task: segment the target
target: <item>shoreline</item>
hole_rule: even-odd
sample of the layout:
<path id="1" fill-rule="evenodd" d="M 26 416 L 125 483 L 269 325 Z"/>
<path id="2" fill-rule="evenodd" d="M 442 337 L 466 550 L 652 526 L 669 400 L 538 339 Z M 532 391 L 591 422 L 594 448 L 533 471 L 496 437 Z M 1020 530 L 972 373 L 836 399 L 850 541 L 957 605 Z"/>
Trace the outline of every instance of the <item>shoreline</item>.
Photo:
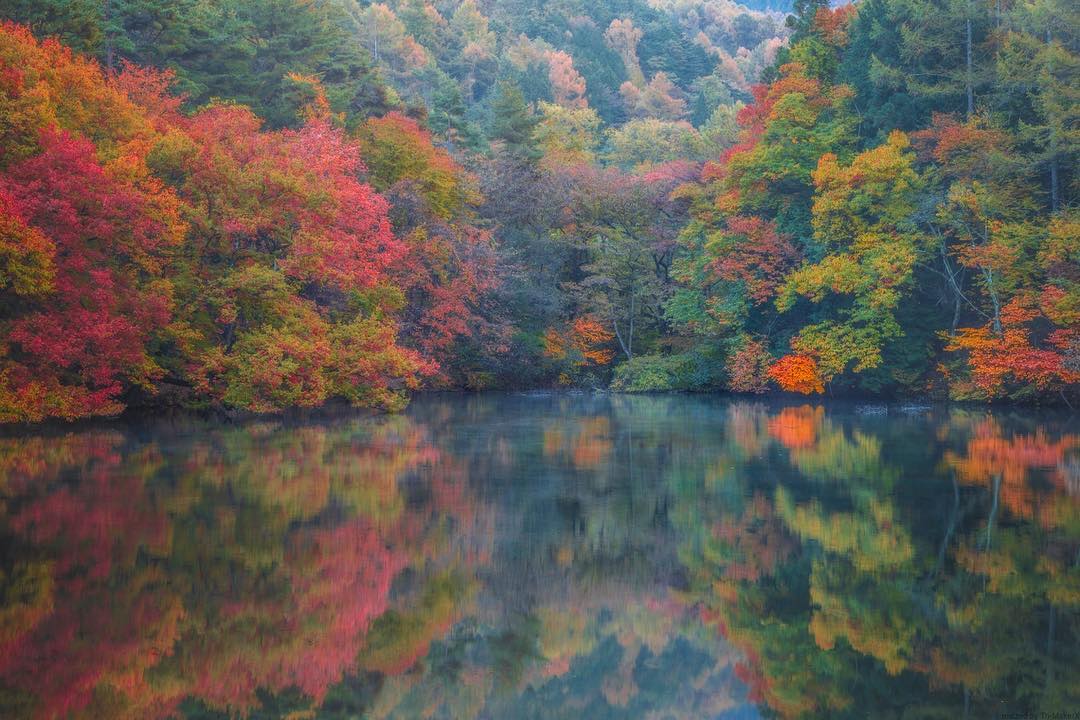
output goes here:
<path id="1" fill-rule="evenodd" d="M 602 389 L 567 388 L 520 388 L 480 390 L 456 389 L 427 389 L 411 393 L 404 409 L 395 411 L 353 406 L 343 401 L 333 401 L 314 408 L 290 408 L 270 413 L 256 413 L 218 408 L 187 408 L 177 405 L 143 405 L 130 407 L 118 415 L 67 420 L 51 418 L 38 422 L 0 424 L 0 439 L 40 435 L 54 436 L 67 433 L 105 429 L 127 430 L 170 422 L 181 424 L 239 427 L 264 422 L 279 422 L 296 426 L 340 419 L 362 419 L 406 415 L 415 401 L 443 398 L 461 398 L 492 396 L 521 396 L 525 397 L 586 396 L 632 399 L 639 398 L 683 398 L 696 400 L 756 403 L 779 407 L 818 406 L 853 412 L 865 416 L 909 416 L 944 410 L 982 411 L 996 414 L 1010 412 L 1070 418 L 1077 416 L 1077 410 L 1062 402 L 1046 404 L 999 401 L 976 402 L 922 398 L 886 398 L 879 396 L 808 396 L 779 392 L 747 394 L 719 390 L 706 392 L 690 391 L 627 392 Z"/>

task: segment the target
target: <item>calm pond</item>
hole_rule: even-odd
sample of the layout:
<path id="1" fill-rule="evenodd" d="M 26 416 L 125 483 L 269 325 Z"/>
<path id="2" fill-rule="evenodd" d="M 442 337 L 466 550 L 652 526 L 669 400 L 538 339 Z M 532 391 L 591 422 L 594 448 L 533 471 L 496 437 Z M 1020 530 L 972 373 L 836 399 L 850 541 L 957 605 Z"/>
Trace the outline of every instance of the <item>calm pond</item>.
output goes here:
<path id="1" fill-rule="evenodd" d="M 421 397 L 401 416 L 219 424 L 188 419 L 97 426 L 0 439 L 0 718 L 220 718 L 665 718 L 845 717 L 988 718 L 1013 713 L 1080 712 L 1080 425 L 1070 416 L 975 409 L 792 404 L 681 396 L 633 397 L 541 393 Z"/>

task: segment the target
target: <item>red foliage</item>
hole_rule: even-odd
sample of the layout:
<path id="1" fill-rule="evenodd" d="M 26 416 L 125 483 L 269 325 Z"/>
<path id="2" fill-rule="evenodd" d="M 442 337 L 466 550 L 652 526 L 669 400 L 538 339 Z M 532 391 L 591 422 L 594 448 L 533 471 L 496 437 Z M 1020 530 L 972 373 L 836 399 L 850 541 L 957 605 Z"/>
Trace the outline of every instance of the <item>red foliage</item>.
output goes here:
<path id="1" fill-rule="evenodd" d="M 718 256 L 711 262 L 711 268 L 719 279 L 743 282 L 749 296 L 757 305 L 770 300 L 788 272 L 796 266 L 799 260 L 799 253 L 788 236 L 779 234 L 774 223 L 756 217 L 734 216 L 726 220 L 727 229 L 720 236 L 721 242 L 711 244 L 710 250 Z"/>
<path id="2" fill-rule="evenodd" d="M 53 415 L 67 418 L 116 413 L 122 408 L 117 399 L 128 384 L 147 384 L 157 373 L 147 347 L 154 333 L 171 321 L 170 285 L 158 279 L 173 247 L 180 242 L 183 231 L 176 199 L 152 179 L 132 182 L 113 175 L 97 161 L 93 145 L 62 131 L 46 130 L 40 136 L 41 153 L 9 167 L 0 180 L 0 185 L 27 221 L 56 246 L 55 277 L 51 293 L 11 320 L 6 329 L 4 363 L 0 384 L 0 420 L 39 420 Z"/>
<path id="3" fill-rule="evenodd" d="M 486 343 L 499 331 L 478 311 L 486 296 L 497 284 L 492 232 L 474 226 L 473 206 L 477 199 L 473 186 L 476 181 L 443 149 L 435 146 L 432 135 L 412 119 L 394 112 L 385 117 L 369 120 L 357 131 L 372 182 L 393 201 L 395 226 L 406 242 L 407 253 L 392 273 L 395 283 L 406 292 L 407 305 L 401 329 L 402 341 L 445 367 L 452 364 L 454 350 L 461 339 L 471 339 Z"/>
<path id="4" fill-rule="evenodd" d="M 160 575 L 150 568 L 134 569 L 138 553 L 156 554 L 169 543 L 168 519 L 164 510 L 152 501 L 142 478 L 119 467 L 119 434 L 94 433 L 63 440 L 51 439 L 41 450 L 59 447 L 59 452 L 26 453 L 34 461 L 13 469 L 12 479 L 24 497 L 19 511 L 8 518 L 10 529 L 38 549 L 62 548 L 45 566 L 45 575 L 39 580 L 47 591 L 45 610 L 24 627 L 8 627 L 0 639 L 0 673 L 6 681 L 32 693 L 40 702 L 35 717 L 65 717 L 86 707 L 99 684 L 139 675 L 168 652 L 175 638 L 182 610 L 175 594 L 162 585 Z M 82 481 L 36 497 L 57 478 L 74 472 Z M 108 581 L 119 576 L 127 577 L 121 588 Z M 144 457 L 142 461 L 152 465 L 154 457 Z"/>
<path id="5" fill-rule="evenodd" d="M 757 393 L 763 393 L 767 390 L 768 382 L 768 369 L 772 362 L 772 358 L 763 343 L 753 340 L 748 340 L 739 350 L 732 354 L 727 363 L 727 369 L 729 377 L 728 388 L 736 392 Z"/>
<path id="6" fill-rule="evenodd" d="M 466 225 L 438 225 L 432 234 L 418 233 L 409 245 L 411 251 L 394 273 L 398 283 L 405 289 L 408 303 L 402 335 L 405 341 L 424 355 L 441 363 L 450 361 L 450 352 L 461 338 L 482 339 L 494 330 L 477 310 L 487 293 L 497 285 L 494 269 L 495 257 L 493 253 L 491 232 Z"/>
<path id="7" fill-rule="evenodd" d="M 988 164 L 996 153 L 1011 146 L 1011 138 L 1002 131 L 983 126 L 978 119 L 965 123 L 948 114 L 934 113 L 930 127 L 911 133 L 912 143 L 922 161 L 932 160 L 942 166 L 950 177 L 969 177 L 987 174 Z"/>
<path id="8" fill-rule="evenodd" d="M 173 94 L 172 90 L 176 78 L 173 71 L 138 66 L 125 61 L 120 72 L 111 78 L 111 85 L 122 93 L 132 102 L 144 110 L 150 119 L 155 122 L 160 131 L 178 123 L 181 117 L 180 109 L 186 99 L 184 95 Z"/>
<path id="9" fill-rule="evenodd" d="M 358 145 L 325 121 L 311 121 L 296 131 L 260 132 L 260 121 L 247 109 L 235 106 L 214 106 L 192 117 L 185 129 L 202 150 L 190 160 L 189 181 L 184 193 L 194 202 L 206 202 L 207 220 L 221 227 L 229 250 L 258 251 L 267 245 L 286 247 L 281 264 L 287 275 L 301 281 L 333 286 L 345 290 L 371 287 L 384 280 L 387 272 L 405 255 L 405 245 L 391 234 L 387 201 L 357 179 L 362 169 Z"/>

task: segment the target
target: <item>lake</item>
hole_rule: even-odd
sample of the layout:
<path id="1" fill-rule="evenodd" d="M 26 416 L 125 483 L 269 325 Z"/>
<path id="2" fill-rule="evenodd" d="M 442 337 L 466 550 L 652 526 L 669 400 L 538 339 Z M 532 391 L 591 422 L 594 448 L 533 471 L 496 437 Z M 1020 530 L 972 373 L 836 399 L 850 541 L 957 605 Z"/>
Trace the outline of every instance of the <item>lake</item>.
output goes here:
<path id="1" fill-rule="evenodd" d="M 1080 423 L 1066 415 L 999 410 L 757 402 L 730 398 L 541 393 L 421 396 L 400 417 L 335 416 L 227 424 L 180 418 L 50 429 L 0 440 L 0 718 L 188 718 L 511 718 L 1002 717 L 1009 713 L 1080 712 Z"/>

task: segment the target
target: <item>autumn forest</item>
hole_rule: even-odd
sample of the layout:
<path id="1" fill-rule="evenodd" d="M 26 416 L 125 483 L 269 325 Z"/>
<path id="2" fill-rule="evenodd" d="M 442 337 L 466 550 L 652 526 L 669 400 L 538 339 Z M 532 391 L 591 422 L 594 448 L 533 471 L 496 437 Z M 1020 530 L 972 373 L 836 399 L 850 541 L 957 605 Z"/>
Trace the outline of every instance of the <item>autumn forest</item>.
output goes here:
<path id="1" fill-rule="evenodd" d="M 337 402 L 395 411 L 420 389 L 584 388 L 623 392 L 718 391 L 1076 405 L 1080 400 L 1080 13 L 1068 0 L 867 0 L 836 6 L 825 1 L 587 0 L 0 0 L 0 423 L 74 420 L 160 406 L 256 415 Z"/>

